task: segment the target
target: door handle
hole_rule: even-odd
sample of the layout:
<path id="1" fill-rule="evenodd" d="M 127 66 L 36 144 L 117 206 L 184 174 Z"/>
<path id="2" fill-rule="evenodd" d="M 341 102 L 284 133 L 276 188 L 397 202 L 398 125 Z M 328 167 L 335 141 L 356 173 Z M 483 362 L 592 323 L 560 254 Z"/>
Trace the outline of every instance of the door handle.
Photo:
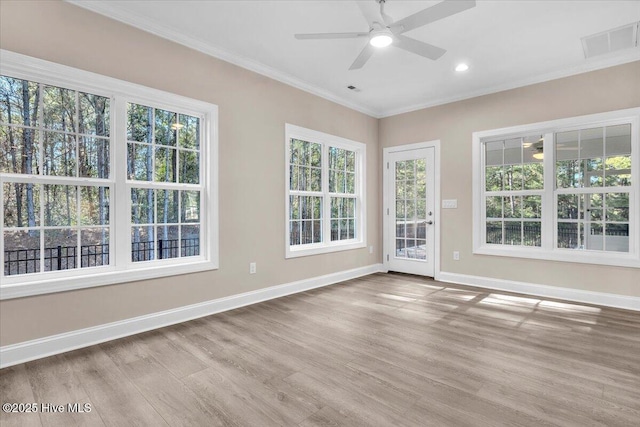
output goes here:
<path id="1" fill-rule="evenodd" d="M 425 221 L 426 224 L 431 225 L 433 224 L 433 221 L 431 220 L 427 221 Z"/>

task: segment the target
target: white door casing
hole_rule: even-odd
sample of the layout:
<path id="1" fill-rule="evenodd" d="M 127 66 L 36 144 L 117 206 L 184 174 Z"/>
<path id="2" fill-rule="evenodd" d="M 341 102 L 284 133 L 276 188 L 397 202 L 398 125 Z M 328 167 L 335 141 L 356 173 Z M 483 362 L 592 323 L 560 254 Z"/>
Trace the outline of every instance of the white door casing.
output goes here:
<path id="1" fill-rule="evenodd" d="M 384 227 L 383 234 L 384 246 L 383 261 L 387 270 L 434 277 L 439 275 L 439 243 L 440 234 L 439 219 L 440 215 L 439 172 L 439 140 L 423 143 L 392 147 L 384 149 L 383 195 L 384 201 Z"/>

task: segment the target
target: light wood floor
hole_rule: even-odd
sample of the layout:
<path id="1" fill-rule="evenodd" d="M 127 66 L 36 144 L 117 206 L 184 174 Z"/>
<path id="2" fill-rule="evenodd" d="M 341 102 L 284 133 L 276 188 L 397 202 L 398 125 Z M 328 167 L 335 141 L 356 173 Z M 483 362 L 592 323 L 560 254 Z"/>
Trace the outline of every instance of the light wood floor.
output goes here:
<path id="1" fill-rule="evenodd" d="M 640 426 L 640 313 L 515 295 L 441 283 L 406 275 L 376 274 L 340 284 L 263 303 L 10 368 L 0 371 L 0 402 L 90 403 L 93 411 L 83 414 L 0 414 L 2 427 L 17 425 L 159 426 L 163 425 L 230 426 L 396 426 Z"/>

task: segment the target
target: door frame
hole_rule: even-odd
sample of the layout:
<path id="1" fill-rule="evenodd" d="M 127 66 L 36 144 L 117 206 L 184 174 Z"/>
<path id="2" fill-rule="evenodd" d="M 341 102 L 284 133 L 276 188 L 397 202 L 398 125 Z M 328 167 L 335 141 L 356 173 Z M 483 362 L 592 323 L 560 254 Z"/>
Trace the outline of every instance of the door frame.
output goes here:
<path id="1" fill-rule="evenodd" d="M 383 267 L 385 272 L 389 272 L 388 250 L 390 239 L 388 221 L 388 212 L 390 212 L 390 197 L 388 185 L 389 173 L 389 157 L 390 153 L 428 148 L 434 148 L 434 175 L 435 179 L 434 186 L 434 211 L 435 215 L 434 234 L 434 279 L 438 280 L 440 276 L 440 265 L 441 255 L 440 250 L 441 196 L 441 178 L 440 173 L 441 169 L 440 148 L 440 140 L 434 140 L 430 141 L 383 148 L 383 210 L 382 215 L 383 221 L 383 243 L 382 247 L 383 261 Z"/>

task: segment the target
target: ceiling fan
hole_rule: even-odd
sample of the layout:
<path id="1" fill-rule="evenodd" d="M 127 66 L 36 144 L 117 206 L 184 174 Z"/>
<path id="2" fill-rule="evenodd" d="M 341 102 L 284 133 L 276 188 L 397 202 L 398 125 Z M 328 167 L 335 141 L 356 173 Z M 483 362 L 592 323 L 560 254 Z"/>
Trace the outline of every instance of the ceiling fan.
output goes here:
<path id="1" fill-rule="evenodd" d="M 475 7 L 476 0 L 446 0 L 428 8 L 395 22 L 384 12 L 385 0 L 374 0 L 380 4 L 379 13 L 371 14 L 360 1 L 358 3 L 369 24 L 370 28 L 368 32 L 303 34 L 295 34 L 295 38 L 300 40 L 321 39 L 369 38 L 369 42 L 364 48 L 348 70 L 361 69 L 373 54 L 375 49 L 391 45 L 432 60 L 437 60 L 447 51 L 439 47 L 404 36 L 404 33 L 471 8 Z"/>

